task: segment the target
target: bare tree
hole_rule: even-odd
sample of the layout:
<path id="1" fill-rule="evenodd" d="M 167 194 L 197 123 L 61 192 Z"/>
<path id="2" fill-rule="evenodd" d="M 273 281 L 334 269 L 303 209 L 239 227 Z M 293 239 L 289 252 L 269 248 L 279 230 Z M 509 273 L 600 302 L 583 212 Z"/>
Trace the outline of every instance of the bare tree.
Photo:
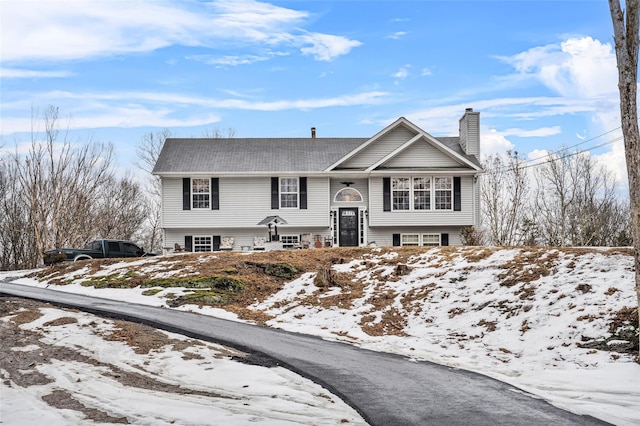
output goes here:
<path id="1" fill-rule="evenodd" d="M 554 246 L 563 246 L 570 245 L 569 232 L 569 214 L 570 208 L 575 199 L 575 189 L 573 183 L 571 171 L 571 157 L 567 151 L 549 154 L 548 161 L 535 168 L 534 174 L 536 182 L 536 189 L 533 204 L 536 213 L 538 229 L 540 231 L 543 244 Z"/>
<path id="2" fill-rule="evenodd" d="M 19 181 L 15 178 L 16 174 L 16 165 L 9 156 L 3 155 L 0 159 L 0 270 L 24 269 L 33 265 L 37 260 L 37 252 L 33 243 L 34 239 L 29 227 L 30 219 L 29 210 L 22 197 L 19 185 Z"/>
<path id="3" fill-rule="evenodd" d="M 610 171 L 587 153 L 562 151 L 550 154 L 544 163 L 537 166 L 534 173 L 536 180 L 536 189 L 532 212 L 527 221 L 528 226 L 540 233 L 538 239 L 541 244 L 556 246 L 595 246 L 618 245 L 624 238 L 628 224 L 626 217 L 626 210 L 619 196 L 616 183 Z"/>
<path id="4" fill-rule="evenodd" d="M 130 177 L 118 179 L 111 177 L 100 189 L 98 196 L 98 202 L 95 207 L 94 218 L 94 226 L 97 237 L 129 240 L 134 239 L 134 234 L 138 233 L 146 219 L 147 211 L 144 201 L 144 195 L 140 184 Z"/>
<path id="5" fill-rule="evenodd" d="M 640 42 L 639 30 L 640 26 L 640 7 L 637 0 L 626 1 L 626 14 L 621 8 L 619 0 L 609 0 L 609 4 L 613 23 L 615 47 L 619 80 L 618 85 L 620 96 L 620 106 L 622 130 L 624 138 L 625 152 L 630 193 L 630 204 L 635 263 L 635 286 L 639 307 L 638 312 L 640 317 L 640 131 L 638 125 L 637 94 L 638 57 Z"/>
<path id="6" fill-rule="evenodd" d="M 37 131 L 37 113 L 33 115 L 31 141 L 13 153 L 1 152 L 0 166 L 0 264 L 3 269 L 28 268 L 37 266 L 41 262 L 43 250 L 68 246 L 82 246 L 90 239 L 102 236 L 110 236 L 128 239 L 138 231 L 140 223 L 144 218 L 144 204 L 140 203 L 141 191 L 139 185 L 130 178 L 115 178 L 112 169 L 113 146 L 90 141 L 84 143 L 72 142 L 69 137 L 69 132 L 61 129 L 57 107 L 50 106 L 43 115 L 44 132 Z"/>
<path id="7" fill-rule="evenodd" d="M 91 211 L 98 190 L 111 176 L 112 146 L 98 143 L 89 143 L 82 145 L 73 144 L 68 138 L 68 132 L 60 132 L 58 108 L 51 106 L 45 111 L 44 117 L 45 131 L 42 139 L 34 122 L 30 147 L 26 154 L 15 153 L 13 157 L 17 179 L 20 185 L 20 190 L 30 213 L 30 227 L 37 253 L 41 256 L 42 252 L 50 248 L 82 244 L 93 235 Z"/>
<path id="8" fill-rule="evenodd" d="M 143 186 L 145 194 L 143 198 L 146 211 L 146 219 L 140 231 L 138 237 L 149 251 L 162 252 L 161 217 L 161 181 L 160 177 L 152 175 L 152 172 L 166 139 L 172 136 L 171 131 L 165 128 L 157 132 L 150 132 L 144 135 L 141 140 L 136 149 L 138 159 L 137 166 L 142 170 L 147 173 L 147 178 Z"/>
<path id="9" fill-rule="evenodd" d="M 234 138 L 236 133 L 235 129 L 231 128 L 224 129 L 224 130 L 217 127 L 210 129 L 206 129 L 203 133 L 203 138 L 217 139 L 230 138 Z"/>
<path id="10" fill-rule="evenodd" d="M 522 243 L 522 228 L 527 205 L 527 197 L 529 190 L 529 185 L 527 176 L 517 152 L 508 151 L 506 161 L 499 155 L 490 156 L 483 166 L 487 171 L 482 177 L 482 187 L 481 192 L 484 221 L 488 228 L 488 236 L 492 244 L 503 246 L 517 245 Z"/>
<path id="11" fill-rule="evenodd" d="M 619 202 L 617 192 L 617 186 L 612 174 L 607 168 L 599 164 L 587 153 L 581 153 L 576 155 L 572 155 L 569 162 L 573 201 L 568 207 L 568 227 L 567 232 L 570 245 L 577 246 L 602 246 L 611 245 L 613 238 L 619 226 L 624 225 L 624 221 L 617 221 L 618 217 Z"/>

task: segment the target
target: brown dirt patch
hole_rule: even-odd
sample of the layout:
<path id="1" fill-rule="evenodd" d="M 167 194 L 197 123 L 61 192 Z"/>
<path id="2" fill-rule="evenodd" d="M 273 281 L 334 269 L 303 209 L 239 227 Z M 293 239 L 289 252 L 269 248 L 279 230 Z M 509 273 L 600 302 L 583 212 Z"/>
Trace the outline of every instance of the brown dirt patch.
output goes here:
<path id="1" fill-rule="evenodd" d="M 42 341 L 43 332 L 21 329 L 20 325 L 28 323 L 42 316 L 40 308 L 53 306 L 48 304 L 30 300 L 11 297 L 0 297 L 0 335 L 2 343 L 0 347 L 0 370 L 4 371 L 3 385 L 8 386 L 26 387 L 52 383 L 51 379 L 36 370 L 38 365 L 59 361 L 73 361 L 94 366 L 106 367 L 105 375 L 128 387 L 154 390 L 171 394 L 190 394 L 213 398 L 229 398 L 218 393 L 186 388 L 166 383 L 149 373 L 145 374 L 122 370 L 118 366 L 109 364 L 70 348 L 47 344 Z M 115 332 L 103 334 L 105 339 L 123 341 L 133 346 L 137 353 L 146 353 L 171 345 L 176 351 L 183 351 L 190 347 L 203 345 L 200 341 L 171 339 L 165 334 L 145 325 L 123 321 L 115 321 Z M 129 424 L 126 417 L 113 417 L 101 411 L 85 406 L 69 392 L 63 389 L 55 389 L 41 399 L 53 407 L 74 410 L 84 414 L 85 418 L 96 422 Z M 43 327 L 56 327 L 76 322 L 75 318 L 63 317 L 46 323 Z M 236 351 L 215 348 L 217 356 L 242 357 L 246 355 Z M 184 351 L 185 359 L 202 359 L 200 355 Z M 94 328 L 93 333 L 100 334 L 98 330 Z M 11 348 L 26 348 L 18 351 Z M 144 369 L 144 365 L 137 368 Z"/>

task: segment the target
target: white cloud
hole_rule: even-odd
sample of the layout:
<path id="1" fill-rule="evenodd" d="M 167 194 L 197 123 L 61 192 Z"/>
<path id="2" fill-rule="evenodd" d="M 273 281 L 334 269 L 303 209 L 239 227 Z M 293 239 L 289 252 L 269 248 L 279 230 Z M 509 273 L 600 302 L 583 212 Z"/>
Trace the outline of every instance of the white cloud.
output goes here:
<path id="1" fill-rule="evenodd" d="M 338 57 L 349 53 L 352 48 L 360 46 L 362 43 L 358 41 L 348 39 L 344 37 L 326 34 L 314 33 L 309 33 L 300 37 L 300 39 L 312 46 L 307 47 L 303 47 L 299 50 L 305 55 L 310 55 L 314 57 L 314 59 L 321 61 L 330 61 Z"/>
<path id="2" fill-rule="evenodd" d="M 423 68 L 421 71 L 421 75 L 424 76 L 430 76 L 432 75 L 432 71 L 428 68 Z"/>
<path id="3" fill-rule="evenodd" d="M 406 79 L 409 75 L 409 68 L 412 66 L 409 64 L 405 64 L 407 65 L 402 66 L 398 71 L 391 75 L 395 78 L 398 79 Z"/>
<path id="4" fill-rule="evenodd" d="M 231 44 L 299 47 L 303 45 L 302 52 L 322 61 L 332 60 L 362 43 L 341 36 L 306 32 L 300 29 L 309 13 L 251 0 L 221 0 L 206 2 L 192 2 L 174 1 L 152 2 L 137 0 L 118 2 L 115 8 L 113 2 L 100 1 L 60 0 L 47 2 L 15 1 L 3 3 L 3 17 L 1 35 L 3 39 L 2 49 L 3 61 L 9 63 L 37 60 L 54 61 L 84 59 L 95 57 L 151 51 L 173 45 L 207 47 L 216 49 Z M 37 3 L 37 14 L 33 10 Z"/>
<path id="5" fill-rule="evenodd" d="M 553 126 L 551 127 L 544 127 L 533 129 L 526 129 L 514 128 L 506 129 L 499 132 L 505 136 L 530 137 L 546 137 L 561 134 L 561 130 L 560 126 Z"/>
<path id="6" fill-rule="evenodd" d="M 599 164 L 601 164 L 611 171 L 617 181 L 621 186 L 622 189 L 628 189 L 629 185 L 628 180 L 627 168 L 625 154 L 624 142 L 620 140 L 613 143 L 611 150 L 605 153 L 593 156 Z"/>
<path id="7" fill-rule="evenodd" d="M 234 66 L 245 65 L 268 60 L 272 57 L 265 55 L 260 56 L 256 55 L 236 55 L 232 56 L 230 55 L 224 56 L 202 55 L 193 55 L 186 57 L 186 59 L 199 61 L 200 62 L 211 65 L 224 66 Z"/>
<path id="8" fill-rule="evenodd" d="M 505 62 L 510 63 L 520 75 L 535 78 L 548 88 L 562 96 L 574 98 L 589 98 L 609 97 L 617 94 L 617 74 L 615 53 L 611 44 L 604 44 L 590 37 L 568 39 L 561 43 L 536 47 L 520 53 L 512 57 L 502 58 Z"/>
<path id="9" fill-rule="evenodd" d="M 0 77 L 5 78 L 63 78 L 70 77 L 74 75 L 74 73 L 67 71 L 52 71 L 32 70 L 9 68 L 0 68 Z"/>
<path id="10" fill-rule="evenodd" d="M 227 99 L 217 99 L 170 93 L 136 92 L 78 93 L 55 91 L 38 95 L 36 101 L 40 105 L 55 104 L 74 118 L 69 124 L 71 129 L 113 127 L 142 127 L 146 126 L 173 127 L 203 125 L 219 121 L 219 117 L 209 111 L 229 109 L 260 111 L 276 111 L 296 109 L 305 110 L 333 107 L 344 107 L 358 105 L 370 105 L 382 102 L 389 96 L 388 92 L 374 91 L 324 98 L 266 101 L 242 99 L 238 96 Z M 14 118 L 11 113 L 16 110 L 22 113 L 26 105 L 19 102 L 8 102 L 3 108 L 2 134 L 6 135 L 19 132 L 28 132 L 31 127 L 31 119 L 22 117 Z M 188 107 L 194 107 L 193 112 Z"/>
<path id="11" fill-rule="evenodd" d="M 541 160 L 548 157 L 551 153 L 547 150 L 542 149 L 534 149 L 534 150 L 528 153 L 527 156 L 528 160 L 531 161 Z"/>
<path id="12" fill-rule="evenodd" d="M 514 149 L 515 145 L 505 137 L 505 135 L 492 129 L 487 132 L 483 132 L 481 135 L 481 157 L 484 158 L 491 155 L 497 154 L 499 155 Z"/>
<path id="13" fill-rule="evenodd" d="M 408 33 L 404 31 L 399 31 L 387 36 L 386 38 L 391 39 L 397 40 L 406 35 Z"/>

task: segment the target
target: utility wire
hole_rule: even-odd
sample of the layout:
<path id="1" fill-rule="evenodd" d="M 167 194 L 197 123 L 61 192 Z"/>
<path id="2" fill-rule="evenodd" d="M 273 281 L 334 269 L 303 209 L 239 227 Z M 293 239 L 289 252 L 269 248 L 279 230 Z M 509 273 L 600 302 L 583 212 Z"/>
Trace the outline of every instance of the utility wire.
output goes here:
<path id="1" fill-rule="evenodd" d="M 545 156 L 531 160 L 523 160 L 524 163 L 532 163 L 519 167 L 523 169 L 537 166 L 560 160 L 566 158 L 588 152 L 601 147 L 612 144 L 624 138 L 622 137 L 618 137 L 612 140 L 581 150 L 567 153 L 568 150 L 592 141 L 607 135 L 620 129 L 621 127 L 616 128 L 594 137 L 580 142 L 571 146 L 562 148 L 552 152 L 547 153 Z M 508 164 L 495 169 L 485 169 L 485 172 L 500 172 L 514 169 L 514 167 Z M 554 156 L 561 153 L 565 153 L 560 156 Z M 546 157 L 547 159 L 543 161 L 539 161 L 545 159 Z"/>

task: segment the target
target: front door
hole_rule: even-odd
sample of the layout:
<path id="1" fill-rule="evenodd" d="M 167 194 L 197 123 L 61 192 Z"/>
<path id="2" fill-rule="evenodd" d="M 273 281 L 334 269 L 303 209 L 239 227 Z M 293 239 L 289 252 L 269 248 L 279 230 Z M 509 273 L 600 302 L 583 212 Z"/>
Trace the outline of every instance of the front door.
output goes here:
<path id="1" fill-rule="evenodd" d="M 339 208 L 339 246 L 344 247 L 349 247 L 358 246 L 358 208 Z"/>

